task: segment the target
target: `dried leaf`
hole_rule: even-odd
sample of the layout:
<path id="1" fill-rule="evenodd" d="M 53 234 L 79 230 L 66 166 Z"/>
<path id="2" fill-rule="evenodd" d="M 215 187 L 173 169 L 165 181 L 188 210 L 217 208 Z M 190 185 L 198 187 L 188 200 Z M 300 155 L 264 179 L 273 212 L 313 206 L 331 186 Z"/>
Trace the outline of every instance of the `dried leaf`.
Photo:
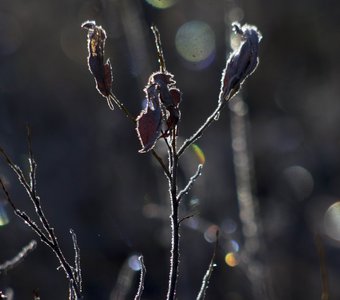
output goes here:
<path id="1" fill-rule="evenodd" d="M 90 71 L 93 75 L 96 83 L 96 87 L 98 91 L 101 95 L 107 99 L 110 109 L 113 109 L 113 105 L 111 99 L 112 77 L 112 70 L 111 65 L 109 59 L 104 64 L 104 55 L 105 43 L 107 36 L 105 30 L 100 26 L 96 25 L 95 21 L 87 21 L 82 24 L 82 28 L 86 29 L 88 32 L 87 38 L 88 46 L 88 58 L 87 56 L 88 66 Z"/>
<path id="2" fill-rule="evenodd" d="M 159 103 L 159 96 L 157 88 L 154 84 L 145 89 L 147 96 L 147 105 L 146 109 L 141 111 L 140 115 L 136 118 L 136 130 L 143 149 L 138 152 L 146 152 L 152 149 L 160 135 L 161 130 L 162 112 Z"/>
<path id="3" fill-rule="evenodd" d="M 242 84 L 247 77 L 253 73 L 257 66 L 259 61 L 258 56 L 258 51 L 259 43 L 262 37 L 260 33 L 255 26 L 248 25 L 246 24 L 241 27 L 238 23 L 233 23 L 233 28 L 236 33 L 241 36 L 242 41 L 238 49 L 235 50 L 229 57 L 226 64 L 226 68 L 223 70 L 222 79 L 222 84 L 220 101 L 229 100 L 231 96 L 235 95 L 239 90 Z"/>
<path id="4" fill-rule="evenodd" d="M 144 90 L 146 94 L 147 101 L 147 105 L 146 109 L 142 110 L 137 119 L 137 125 L 136 129 L 142 146 L 141 152 L 146 152 L 152 149 L 160 135 L 162 127 L 162 119 L 165 126 L 164 133 L 162 136 L 168 136 L 170 132 L 177 124 L 180 118 L 180 112 L 178 107 L 181 100 L 181 93 L 175 86 L 175 82 L 173 78 L 173 75 L 167 72 L 156 72 L 151 75 L 148 81 L 148 84 Z"/>

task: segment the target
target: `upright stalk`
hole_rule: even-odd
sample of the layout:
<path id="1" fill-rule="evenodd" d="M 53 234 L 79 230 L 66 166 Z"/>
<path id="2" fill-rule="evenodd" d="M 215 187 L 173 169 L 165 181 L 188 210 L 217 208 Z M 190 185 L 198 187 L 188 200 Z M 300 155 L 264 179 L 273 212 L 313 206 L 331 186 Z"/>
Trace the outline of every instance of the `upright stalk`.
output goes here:
<path id="1" fill-rule="evenodd" d="M 177 198 L 177 179 L 178 157 L 176 143 L 176 137 L 177 125 L 172 131 L 172 141 L 169 145 L 169 163 L 170 175 L 169 182 L 169 190 L 171 206 L 171 213 L 170 217 L 171 227 L 171 254 L 170 261 L 169 284 L 168 289 L 167 300 L 172 300 L 176 298 L 176 291 L 178 274 L 179 262 L 179 243 L 180 239 L 179 226 L 179 217 L 178 213 L 179 207 L 179 202 Z"/>

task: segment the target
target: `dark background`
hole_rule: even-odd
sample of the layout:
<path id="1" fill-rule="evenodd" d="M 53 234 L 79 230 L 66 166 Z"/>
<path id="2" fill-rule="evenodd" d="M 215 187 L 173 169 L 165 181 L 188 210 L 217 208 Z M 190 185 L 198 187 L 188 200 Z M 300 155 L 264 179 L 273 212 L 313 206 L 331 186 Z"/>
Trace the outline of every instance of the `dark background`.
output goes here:
<path id="1" fill-rule="evenodd" d="M 261 240 L 263 250 L 259 259 L 270 274 L 270 299 L 320 299 L 321 291 L 320 267 L 315 238 L 317 232 L 321 234 L 328 268 L 331 299 L 339 299 L 340 255 L 339 243 L 323 224 L 326 210 L 339 199 L 340 189 L 339 83 L 340 69 L 340 5 L 338 1 L 264 1 L 181 0 L 167 9 L 159 9 L 143 1 L 123 0 L 84 1 L 2 0 L 0 4 L 0 144 L 20 166 L 27 170 L 26 123 L 32 127 L 34 153 L 38 163 L 38 188 L 46 214 L 53 225 L 66 254 L 72 261 L 73 251 L 69 227 L 77 233 L 81 254 L 85 299 L 108 299 L 124 271 L 133 282 L 125 299 L 132 299 L 137 288 L 139 274 L 126 265 L 140 253 L 144 255 L 147 272 L 143 299 L 165 299 L 169 261 L 169 238 L 167 182 L 151 155 L 137 153 L 140 147 L 133 125 L 117 108 L 113 113 L 98 93 L 86 63 L 86 32 L 79 27 L 85 20 L 95 20 L 107 30 L 106 56 L 111 58 L 114 77 L 113 90 L 135 116 L 140 112 L 144 86 L 150 74 L 158 69 L 155 47 L 149 26 L 153 23 L 159 27 L 168 69 L 173 73 L 183 94 L 182 113 L 180 135 L 187 138 L 217 105 L 221 74 L 229 48 L 230 23 L 235 20 L 256 25 L 264 36 L 260 46 L 260 66 L 243 87 L 243 96 L 249 108 L 250 139 L 254 165 L 255 192 L 259 203 L 259 218 L 263 229 Z M 215 224 L 242 247 L 244 241 L 239 216 L 230 135 L 230 111 L 226 108 L 218 122 L 208 129 L 198 143 L 207 158 L 202 174 L 183 204 L 188 211 L 199 213 L 199 228 L 183 226 L 180 277 L 178 292 L 179 299 L 194 299 L 212 254 L 213 244 L 209 243 L 206 230 Z M 57 270 L 57 260 L 47 247 L 39 242 L 36 250 L 14 269 L 0 276 L 0 290 L 13 290 L 15 299 L 32 299 L 32 290 L 39 289 L 42 299 L 66 299 L 68 286 L 64 274 Z M 210 62 L 203 68 L 185 61 L 176 51 L 175 36 L 181 25 L 192 20 L 203 21 L 210 26 L 215 36 L 216 46 Z M 233 269 L 223 261 L 227 252 L 223 238 L 216 257 L 217 267 L 211 279 L 206 299 L 253 299 L 251 284 L 244 270 L 245 261 Z M 35 236 L 31 230 L 16 217 L 4 199 L 0 198 L 1 219 L 10 221 L 0 228 L 0 264 L 12 257 Z M 0 175 L 8 181 L 8 187 L 17 206 L 33 215 L 31 205 L 22 188 L 7 166 L 1 161 Z M 182 187 L 195 170 L 198 161 L 190 149 L 183 158 L 180 181 Z M 339 214 L 335 214 L 333 231 L 339 228 Z"/>

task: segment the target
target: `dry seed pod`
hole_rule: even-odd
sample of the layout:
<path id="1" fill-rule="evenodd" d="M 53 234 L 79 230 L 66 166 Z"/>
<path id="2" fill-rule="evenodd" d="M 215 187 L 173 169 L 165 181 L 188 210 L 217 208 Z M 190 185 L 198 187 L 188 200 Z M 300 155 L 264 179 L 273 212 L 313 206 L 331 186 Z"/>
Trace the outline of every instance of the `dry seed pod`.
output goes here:
<path id="1" fill-rule="evenodd" d="M 114 107 L 111 99 L 112 77 L 112 72 L 111 65 L 109 59 L 104 63 L 104 53 L 105 43 L 107 36 L 105 30 L 100 26 L 96 25 L 95 21 L 86 21 L 80 26 L 88 31 L 87 37 L 88 47 L 88 58 L 87 56 L 88 66 L 90 71 L 94 77 L 96 83 L 96 87 L 98 91 L 102 96 L 106 98 L 109 106 L 113 111 Z"/>
<path id="2" fill-rule="evenodd" d="M 228 100 L 238 92 L 241 86 L 247 77 L 253 73 L 259 63 L 258 52 L 259 43 L 262 37 L 261 34 L 255 26 L 246 24 L 242 26 L 236 22 L 232 24 L 234 32 L 240 36 L 241 42 L 239 46 L 235 51 L 231 53 L 227 61 L 226 66 L 222 74 L 221 86 L 220 101 Z"/>

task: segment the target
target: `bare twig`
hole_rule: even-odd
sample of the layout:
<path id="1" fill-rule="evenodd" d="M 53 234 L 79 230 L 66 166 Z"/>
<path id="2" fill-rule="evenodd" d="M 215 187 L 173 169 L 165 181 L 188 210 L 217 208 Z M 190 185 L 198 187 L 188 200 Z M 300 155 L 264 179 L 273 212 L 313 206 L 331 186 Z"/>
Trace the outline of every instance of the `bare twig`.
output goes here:
<path id="1" fill-rule="evenodd" d="M 158 59 L 160 67 L 160 71 L 163 73 L 166 72 L 166 68 L 165 61 L 163 53 L 163 50 L 161 44 L 160 34 L 157 27 L 153 25 L 151 28 L 153 32 L 155 39 L 155 43 L 156 43 Z"/>
<path id="2" fill-rule="evenodd" d="M 35 249 L 37 244 L 35 240 L 32 240 L 29 244 L 22 248 L 20 252 L 13 258 L 4 262 L 4 263 L 0 265 L 0 274 L 6 272 L 21 263 L 27 256 L 27 255 Z"/>
<path id="3" fill-rule="evenodd" d="M 212 257 L 207 271 L 203 278 L 201 288 L 196 299 L 197 300 L 204 300 L 206 295 L 206 293 L 209 283 L 210 278 L 215 267 L 215 258 L 218 246 L 219 231 L 216 231 L 216 240 L 214 249 Z"/>
<path id="4" fill-rule="evenodd" d="M 140 277 L 138 290 L 134 299 L 135 300 L 140 300 L 142 295 L 142 293 L 144 289 L 144 285 L 146 270 L 143 257 L 142 255 L 137 259 L 139 259 L 141 268 L 140 271 Z"/>
<path id="5" fill-rule="evenodd" d="M 50 247 L 52 246 L 50 241 L 41 230 L 35 223 L 35 222 L 31 220 L 29 216 L 24 212 L 23 212 L 16 208 L 1 178 L 0 179 L 0 184 L 7 200 L 9 204 L 10 204 L 15 214 L 19 217 L 29 226 L 33 229 L 42 241 Z"/>
<path id="6" fill-rule="evenodd" d="M 192 214 L 188 215 L 184 217 L 182 217 L 179 221 L 179 225 L 184 221 L 193 217 L 197 215 L 195 214 Z"/>
<path id="7" fill-rule="evenodd" d="M 164 162 L 162 159 L 154 149 L 151 150 L 153 156 L 154 156 L 159 163 L 163 170 L 167 178 L 170 179 L 171 176 L 169 171 Z"/>
<path id="8" fill-rule="evenodd" d="M 136 119 L 130 112 L 122 102 L 114 95 L 112 91 L 111 91 L 109 96 L 114 102 L 118 107 L 129 119 L 135 123 L 136 121 Z"/>
<path id="9" fill-rule="evenodd" d="M 81 272 L 80 255 L 80 249 L 78 245 L 77 238 L 77 237 L 73 229 L 70 229 L 70 233 L 72 238 L 74 250 L 74 263 L 75 267 L 74 270 L 76 279 L 79 284 L 80 290 L 82 293 L 82 276 Z"/>
<path id="10" fill-rule="evenodd" d="M 69 281 L 71 287 L 69 295 L 70 299 L 82 299 L 81 288 L 81 281 L 77 281 L 78 275 L 74 274 L 73 268 L 66 259 L 60 247 L 56 236 L 46 217 L 42 208 L 40 199 L 36 192 L 36 170 L 37 166 L 33 156 L 31 141 L 31 132 L 28 127 L 28 137 L 29 159 L 30 169 L 29 174 L 30 182 L 27 181 L 20 167 L 16 166 L 10 158 L 2 148 L 0 148 L 0 154 L 2 155 L 9 166 L 16 174 L 20 183 L 24 186 L 25 190 L 33 204 L 40 223 L 43 229 L 40 228 L 26 213 L 21 211 L 16 207 L 9 194 L 3 182 L 0 177 L 0 183 L 2 188 L 9 203 L 13 209 L 15 214 L 21 218 L 27 225 L 31 227 L 34 232 L 38 235 L 42 242 L 49 246 L 56 256 Z"/>
<path id="11" fill-rule="evenodd" d="M 177 201 L 180 201 L 183 195 L 187 193 L 189 191 L 196 180 L 201 174 L 203 166 L 202 164 L 199 164 L 197 169 L 195 173 L 190 179 L 185 187 L 179 192 L 177 197 Z"/>
<path id="12" fill-rule="evenodd" d="M 178 156 L 181 156 L 187 148 L 191 145 L 198 139 L 202 136 L 203 133 L 213 122 L 218 120 L 219 115 L 226 104 L 228 100 L 230 100 L 233 96 L 234 95 L 230 95 L 228 99 L 225 99 L 225 101 L 218 101 L 218 104 L 214 111 L 211 114 L 199 128 L 191 137 L 186 139 L 178 151 Z"/>

